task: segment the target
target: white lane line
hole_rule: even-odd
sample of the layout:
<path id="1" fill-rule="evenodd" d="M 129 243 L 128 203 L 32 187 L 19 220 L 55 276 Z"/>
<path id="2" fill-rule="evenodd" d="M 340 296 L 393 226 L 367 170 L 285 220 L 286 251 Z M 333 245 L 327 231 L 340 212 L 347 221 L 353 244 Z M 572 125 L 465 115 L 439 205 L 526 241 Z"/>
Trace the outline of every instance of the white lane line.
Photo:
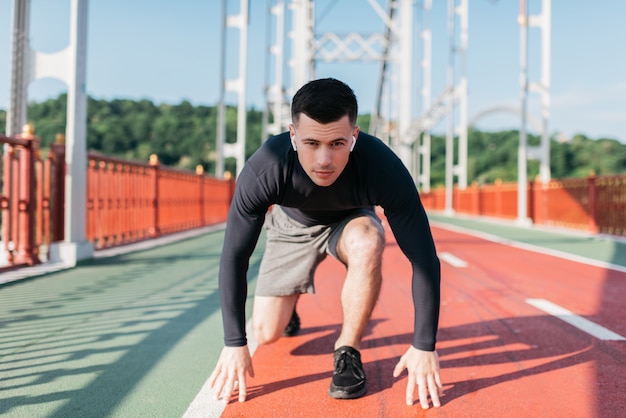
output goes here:
<path id="1" fill-rule="evenodd" d="M 222 414 L 227 404 L 224 400 L 215 400 L 214 391 L 210 389 L 208 378 L 192 402 L 183 416 L 183 418 L 219 418 Z M 248 321 L 246 329 L 248 338 L 248 347 L 252 356 L 258 345 L 251 331 L 251 321 Z"/>
<path id="2" fill-rule="evenodd" d="M 626 341 L 626 338 L 593 322 L 575 314 L 570 311 L 544 299 L 527 299 L 526 302 L 536 308 L 556 317 L 593 336 L 601 340 Z"/>
<path id="3" fill-rule="evenodd" d="M 468 263 L 461 259 L 451 254 L 446 252 L 439 253 L 439 257 L 454 267 L 460 268 L 464 268 L 468 266 Z"/>
<path id="4" fill-rule="evenodd" d="M 528 244 L 522 242 L 509 239 L 463 227 L 447 224 L 442 222 L 430 221 L 431 225 L 444 229 L 463 234 L 473 236 L 493 242 L 510 246 L 516 248 L 556 257 L 601 268 L 613 270 L 626 273 L 626 266 L 605 262 L 557 250 L 552 249 L 538 245 Z"/>

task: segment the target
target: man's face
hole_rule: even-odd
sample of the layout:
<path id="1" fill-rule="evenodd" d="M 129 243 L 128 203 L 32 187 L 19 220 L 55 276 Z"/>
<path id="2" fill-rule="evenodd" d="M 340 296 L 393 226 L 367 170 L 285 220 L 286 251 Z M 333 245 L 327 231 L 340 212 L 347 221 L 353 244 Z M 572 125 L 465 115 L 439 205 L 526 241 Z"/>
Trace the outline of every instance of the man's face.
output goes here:
<path id="1" fill-rule="evenodd" d="M 290 125 L 290 134 L 297 148 L 298 160 L 307 174 L 316 185 L 324 187 L 332 185 L 343 171 L 348 162 L 353 139 L 358 137 L 359 128 L 352 126 L 347 115 L 337 121 L 326 124 L 319 123 L 304 114 L 300 114 L 297 124 Z"/>

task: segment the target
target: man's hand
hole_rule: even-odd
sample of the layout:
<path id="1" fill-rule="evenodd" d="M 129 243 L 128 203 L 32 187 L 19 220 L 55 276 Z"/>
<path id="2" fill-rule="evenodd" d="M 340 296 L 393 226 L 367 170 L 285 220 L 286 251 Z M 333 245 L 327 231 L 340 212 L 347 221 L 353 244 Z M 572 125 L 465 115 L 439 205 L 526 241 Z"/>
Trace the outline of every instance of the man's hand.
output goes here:
<path id="1" fill-rule="evenodd" d="M 430 352 L 417 349 L 411 345 L 407 351 L 400 359 L 393 372 L 393 377 L 398 377 L 406 367 L 408 374 L 408 379 L 406 393 L 406 401 L 407 405 L 412 405 L 416 385 L 417 384 L 420 403 L 423 409 L 429 409 L 428 393 L 435 407 L 439 407 L 440 403 L 439 396 L 441 395 L 442 385 L 439 372 L 440 370 L 438 357 L 436 351 Z"/>
<path id="2" fill-rule="evenodd" d="M 215 368 L 209 379 L 209 387 L 214 390 L 216 399 L 219 399 L 221 393 L 223 401 L 228 402 L 235 387 L 238 387 L 239 397 L 239 402 L 245 402 L 247 393 L 246 372 L 252 377 L 254 377 L 254 373 L 248 346 L 240 347 L 224 347 L 221 353 Z"/>

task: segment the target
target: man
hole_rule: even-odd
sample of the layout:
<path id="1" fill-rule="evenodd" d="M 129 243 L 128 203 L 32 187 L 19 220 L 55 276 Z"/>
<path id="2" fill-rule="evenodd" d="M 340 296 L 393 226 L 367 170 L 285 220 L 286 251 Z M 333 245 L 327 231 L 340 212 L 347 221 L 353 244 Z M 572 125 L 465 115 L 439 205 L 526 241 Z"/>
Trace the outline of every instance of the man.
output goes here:
<path id="1" fill-rule="evenodd" d="M 218 398 L 221 393 L 228 400 L 234 388 L 238 387 L 240 402 L 246 399 L 246 373 L 254 374 L 245 331 L 246 276 L 249 262 L 264 223 L 267 231 L 267 242 L 258 278 L 252 316 L 253 330 L 259 344 L 271 343 L 300 326 L 294 308 L 300 293 L 314 293 L 313 277 L 316 267 L 330 253 L 346 266 L 347 272 L 341 295 L 343 314 L 342 330 L 335 344 L 333 375 L 329 390 L 330 397 L 341 399 L 357 398 L 366 394 L 367 386 L 359 351 L 362 335 L 378 297 L 382 279 L 381 263 L 384 246 L 384 232 L 373 206 L 382 206 L 399 246 L 411 262 L 413 270 L 412 289 L 415 309 L 413 342 L 392 372 L 396 378 L 406 368 L 408 372 L 406 402 L 411 406 L 416 385 L 422 408 L 428 408 L 428 394 L 435 406 L 440 406 L 441 383 L 435 346 L 440 300 L 440 267 L 427 218 L 411 176 L 396 155 L 381 140 L 361 132 L 356 125 L 358 107 L 356 97 L 349 86 L 335 79 L 320 79 L 308 83 L 297 92 L 292 101 L 292 122 L 289 131 L 271 138 L 263 144 L 247 162 L 239 177 L 228 218 L 220 269 L 220 290 L 225 336 L 225 346 L 209 381 Z"/>

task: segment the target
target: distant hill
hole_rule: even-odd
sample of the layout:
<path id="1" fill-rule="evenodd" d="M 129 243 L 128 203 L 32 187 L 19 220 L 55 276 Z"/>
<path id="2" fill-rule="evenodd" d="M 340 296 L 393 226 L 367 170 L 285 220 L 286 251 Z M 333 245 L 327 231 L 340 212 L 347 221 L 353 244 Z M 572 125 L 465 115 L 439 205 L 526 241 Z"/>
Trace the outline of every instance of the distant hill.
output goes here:
<path id="1" fill-rule="evenodd" d="M 207 172 L 215 172 L 215 146 L 217 123 L 217 108 L 213 106 L 194 106 L 186 101 L 175 105 L 154 103 L 148 100 L 117 99 L 109 101 L 88 98 L 88 149 L 119 157 L 143 161 L 147 161 L 150 154 L 156 153 L 163 164 L 191 169 L 200 163 Z M 599 175 L 619 174 L 626 173 L 626 145 L 614 139 L 605 138 L 593 139 L 577 134 L 567 142 L 558 141 L 553 137 L 551 144 L 551 170 L 553 178 L 585 177 L 592 171 Z M 468 134 L 469 153 L 468 158 L 468 182 L 491 183 L 498 179 L 505 181 L 514 181 L 517 176 L 517 153 L 518 131 L 485 132 L 471 129 Z M 48 147 L 58 132 L 65 132 L 66 94 L 38 103 L 30 103 L 28 107 L 28 119 L 35 127 L 36 133 L 42 140 L 42 147 Z M 431 177 L 433 187 L 445 183 L 445 137 L 432 136 L 432 148 Z M 247 114 L 247 135 L 246 154 L 251 155 L 261 143 L 263 113 L 251 108 Z M 228 107 L 226 112 L 227 138 L 236 138 L 236 108 Z M 538 174 L 538 161 L 529 161 L 529 179 Z M 359 125 L 366 131 L 370 119 L 369 114 L 359 117 Z M 0 110 L 0 129 L 5 130 L 6 112 Z M 234 172 L 234 161 L 226 160 L 226 169 Z M 535 145 L 539 143 L 538 137 L 528 136 L 529 143 Z"/>

